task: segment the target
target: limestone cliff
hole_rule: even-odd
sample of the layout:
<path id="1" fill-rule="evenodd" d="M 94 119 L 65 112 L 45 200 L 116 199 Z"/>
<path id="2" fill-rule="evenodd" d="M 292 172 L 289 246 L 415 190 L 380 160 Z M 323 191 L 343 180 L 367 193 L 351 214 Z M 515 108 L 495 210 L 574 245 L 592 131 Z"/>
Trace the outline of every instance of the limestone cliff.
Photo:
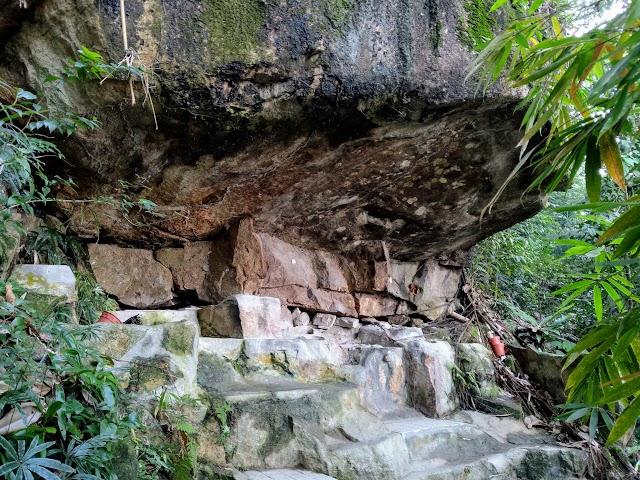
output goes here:
<path id="1" fill-rule="evenodd" d="M 76 233 L 87 238 L 101 238 L 129 244 L 166 246 L 212 238 L 241 218 L 253 216 L 256 230 L 307 248 L 329 250 L 357 258 L 364 247 L 381 259 L 381 240 L 390 257 L 402 260 L 422 260 L 469 247 L 481 239 L 528 216 L 540 207 L 537 194 L 521 196 L 527 177 L 517 180 L 481 225 L 480 212 L 507 176 L 518 156 L 519 122 L 512 93 L 493 89 L 484 100 L 474 98 L 475 84 L 462 81 L 471 52 L 465 42 L 477 28 L 461 0 L 278 0 L 196 0 L 176 2 L 127 0 L 125 20 L 137 62 L 154 69 L 153 96 L 160 125 L 156 132 L 148 102 L 142 105 L 142 89 L 137 85 L 138 105 L 128 104 L 127 82 L 68 84 L 50 94 L 86 114 L 96 114 L 104 126 L 101 131 L 60 140 L 69 164 L 50 165 L 53 172 L 72 175 L 79 185 L 78 193 L 58 192 L 61 196 L 76 198 L 118 194 L 118 179 L 133 185 L 126 193 L 135 199 L 139 194 L 159 204 L 163 218 L 144 218 L 144 228 L 133 226 L 140 218 L 124 219 L 111 204 L 72 208 L 58 214 L 72 217 Z M 2 0 L 3 15 L 0 19 L 0 75 L 17 84 L 46 91 L 42 78 L 59 72 L 65 60 L 83 44 L 116 63 L 124 56 L 117 0 L 75 0 L 28 2 L 28 9 L 18 8 L 18 0 Z"/>

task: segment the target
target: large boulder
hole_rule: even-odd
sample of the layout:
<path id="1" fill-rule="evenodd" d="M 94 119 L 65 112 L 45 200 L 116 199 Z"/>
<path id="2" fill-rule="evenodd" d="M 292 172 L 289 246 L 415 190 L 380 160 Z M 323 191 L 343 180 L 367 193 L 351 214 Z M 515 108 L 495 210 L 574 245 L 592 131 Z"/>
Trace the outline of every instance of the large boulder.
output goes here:
<path id="1" fill-rule="evenodd" d="M 153 258 L 153 252 L 141 249 L 122 248 L 113 245 L 97 244 L 89 244 L 89 250 L 90 264 L 96 279 L 105 292 L 113 295 L 123 304 L 141 309 L 166 305 L 173 300 L 173 279 L 171 275 L 171 271 Z"/>
<path id="2" fill-rule="evenodd" d="M 198 342 L 201 334 L 196 320 L 182 320 L 155 326 L 108 324 L 100 324 L 98 338 L 92 342 L 100 353 L 108 356 L 114 361 L 118 374 L 122 376 L 127 390 L 134 392 L 141 398 L 153 398 L 164 389 L 179 396 L 192 394 L 196 390 L 198 359 Z"/>

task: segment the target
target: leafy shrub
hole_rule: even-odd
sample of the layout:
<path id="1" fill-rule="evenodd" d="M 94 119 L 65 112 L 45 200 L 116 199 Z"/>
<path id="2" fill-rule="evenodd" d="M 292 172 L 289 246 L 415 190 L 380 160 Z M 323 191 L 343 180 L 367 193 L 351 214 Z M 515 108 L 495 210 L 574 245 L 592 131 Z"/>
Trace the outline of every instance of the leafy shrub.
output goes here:
<path id="1" fill-rule="evenodd" d="M 137 423 L 135 415 L 124 415 L 118 407 L 123 401 L 119 381 L 114 372 L 111 359 L 98 354 L 86 341 L 96 336 L 95 326 L 73 326 L 69 307 L 56 301 L 30 295 L 22 298 L 22 292 L 14 286 L 16 299 L 12 304 L 9 293 L 0 306 L 0 385 L 7 385 L 0 397 L 0 416 L 14 416 L 19 425 L 6 433 L 0 445 L 0 460 L 7 478 L 31 478 L 25 469 L 49 480 L 73 478 L 109 478 L 113 476 L 109 461 L 112 456 L 112 443 L 125 437 Z M 41 468 L 50 468 L 54 473 L 47 473 Z M 0 284 L 3 292 L 7 285 Z"/>
<path id="2" fill-rule="evenodd" d="M 75 273 L 78 296 L 78 301 L 76 305 L 76 311 L 78 319 L 81 324 L 92 324 L 96 322 L 103 311 L 114 311 L 120 309 L 116 301 L 108 297 L 101 287 L 97 283 L 93 275 L 88 272 L 84 272 L 76 271 Z"/>

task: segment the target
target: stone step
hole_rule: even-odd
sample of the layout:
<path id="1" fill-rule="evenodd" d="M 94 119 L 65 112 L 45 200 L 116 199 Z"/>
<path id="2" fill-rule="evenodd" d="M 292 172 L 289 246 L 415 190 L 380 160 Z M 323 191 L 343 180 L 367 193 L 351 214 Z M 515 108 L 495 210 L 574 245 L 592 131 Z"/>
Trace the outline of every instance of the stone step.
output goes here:
<path id="1" fill-rule="evenodd" d="M 307 470 L 295 469 L 276 469 L 270 470 L 258 471 L 254 470 L 242 472 L 242 476 L 238 476 L 235 480 L 335 480 L 334 477 L 330 477 L 326 475 L 312 472 Z"/>
<path id="2" fill-rule="evenodd" d="M 499 442 L 474 425 L 455 421 L 434 419 L 420 416 L 410 418 L 398 419 L 391 419 L 384 422 L 385 426 L 392 432 L 400 434 L 408 449 L 410 462 L 414 462 L 443 457 L 449 459 L 461 458 L 471 446 L 477 449 L 481 446 L 483 450 L 489 452 L 493 449 L 499 448 Z"/>
<path id="3" fill-rule="evenodd" d="M 429 461 L 411 465 L 400 478 L 404 480 L 445 480 L 472 479 L 527 480 L 548 479 L 567 480 L 583 478 L 581 474 L 584 466 L 584 454 L 579 450 L 559 447 L 543 446 L 530 446 L 513 448 L 465 461 L 449 462 L 439 458 L 434 458 Z M 472 455 L 473 451 L 467 454 Z"/>
<path id="4" fill-rule="evenodd" d="M 481 425 L 459 421 L 433 419 L 424 417 L 395 418 L 382 421 L 384 428 L 376 438 L 355 442 L 353 438 L 339 441 L 327 435 L 321 441 L 326 447 L 325 451 L 316 445 L 312 452 L 308 450 L 302 453 L 303 464 L 338 478 L 352 478 L 360 480 L 376 480 L 380 478 L 387 480 L 431 480 L 504 478 L 509 479 L 545 479 L 549 478 L 568 479 L 579 478 L 584 467 L 584 454 L 579 450 L 564 448 L 549 444 L 553 439 L 540 433 L 528 432 L 523 425 L 512 419 L 503 419 L 473 412 L 463 412 Z M 485 432 L 486 425 L 495 424 L 504 431 L 494 435 Z M 515 424 L 522 425 L 522 430 L 515 428 Z"/>

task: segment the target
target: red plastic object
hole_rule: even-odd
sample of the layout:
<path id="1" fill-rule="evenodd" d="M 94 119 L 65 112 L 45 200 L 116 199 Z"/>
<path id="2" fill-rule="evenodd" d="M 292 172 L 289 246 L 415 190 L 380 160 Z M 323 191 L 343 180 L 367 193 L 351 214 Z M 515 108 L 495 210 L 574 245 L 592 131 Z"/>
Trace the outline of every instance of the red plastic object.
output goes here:
<path id="1" fill-rule="evenodd" d="M 98 323 L 108 323 L 119 324 L 123 323 L 117 317 L 111 313 L 106 311 L 103 311 L 101 315 L 97 322 Z"/>
<path id="2" fill-rule="evenodd" d="M 496 335 L 488 340 L 492 348 L 494 353 L 497 357 L 501 357 L 505 356 L 505 346 L 503 342 L 501 341 L 500 337 Z"/>

